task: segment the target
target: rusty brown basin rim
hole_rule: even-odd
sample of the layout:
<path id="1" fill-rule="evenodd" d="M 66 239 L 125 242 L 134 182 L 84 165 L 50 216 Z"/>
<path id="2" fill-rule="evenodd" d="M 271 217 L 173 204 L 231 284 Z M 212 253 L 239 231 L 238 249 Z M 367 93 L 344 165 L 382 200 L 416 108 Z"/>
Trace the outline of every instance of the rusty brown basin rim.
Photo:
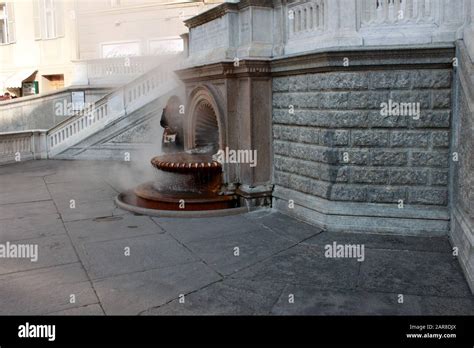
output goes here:
<path id="1" fill-rule="evenodd" d="M 173 154 L 168 154 L 157 156 L 151 159 L 151 164 L 157 169 L 170 172 L 190 173 L 207 172 L 222 172 L 222 167 L 220 163 L 212 159 L 212 156 L 208 155 L 200 155 L 184 153 L 175 153 Z"/>

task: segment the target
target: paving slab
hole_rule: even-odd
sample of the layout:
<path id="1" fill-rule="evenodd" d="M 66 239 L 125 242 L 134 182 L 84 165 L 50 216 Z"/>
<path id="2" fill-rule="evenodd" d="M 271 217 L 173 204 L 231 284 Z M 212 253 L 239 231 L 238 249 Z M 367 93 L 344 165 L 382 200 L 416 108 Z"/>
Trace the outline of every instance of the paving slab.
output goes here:
<path id="1" fill-rule="evenodd" d="M 196 241 L 185 243 L 187 247 L 193 251 L 196 255 L 207 263 L 211 267 L 224 275 L 228 275 L 250 266 L 294 245 L 294 242 L 268 229 L 257 229 L 254 227 L 250 232 L 240 231 L 215 238 Z"/>
<path id="2" fill-rule="evenodd" d="M 432 315 L 436 316 L 441 315 L 467 315 L 474 316 L 474 298 L 473 296 L 465 298 L 437 297 L 429 296 L 422 296 L 420 302 L 423 315 Z"/>
<path id="3" fill-rule="evenodd" d="M 78 253 L 88 273 L 92 279 L 104 278 L 127 273 L 142 271 L 149 269 L 160 268 L 193 262 L 198 260 L 184 247 L 167 235 L 147 235 L 130 238 L 111 240 L 99 242 L 89 242 L 78 245 Z M 130 248 L 130 256 L 125 255 L 125 248 Z"/>
<path id="4" fill-rule="evenodd" d="M 202 262 L 194 262 L 181 265 L 133 273 L 105 279 L 93 282 L 96 290 L 106 314 L 111 315 L 124 315 L 129 314 L 133 315 L 138 314 L 148 309 L 161 305 L 179 297 L 181 294 L 185 295 L 185 302 L 187 293 L 197 290 L 222 278 Z"/>
<path id="5" fill-rule="evenodd" d="M 324 232 L 302 242 L 303 243 L 322 246 L 335 242 L 339 244 L 360 244 L 365 246 L 365 248 L 379 249 L 400 250 L 425 251 L 448 253 L 452 252 L 448 237 L 423 237 L 411 236 L 383 235 L 377 234 L 330 232 Z"/>
<path id="6" fill-rule="evenodd" d="M 89 181 L 79 182 L 76 181 L 72 182 L 48 184 L 47 185 L 52 197 L 56 203 L 61 203 L 66 202 L 68 206 L 71 199 L 73 199 L 77 202 L 91 202 L 112 199 L 117 195 L 117 192 L 104 182 L 87 182 Z"/>
<path id="7" fill-rule="evenodd" d="M 326 290 L 322 290 L 309 286 L 302 286 L 288 285 L 283 291 L 280 297 L 272 310 L 272 314 L 281 315 L 419 315 L 422 313 L 419 296 L 404 296 L 403 303 L 398 303 L 398 295 L 394 293 L 384 293 L 357 291 Z"/>
<path id="8" fill-rule="evenodd" d="M 85 273 L 79 263 L 74 264 L 59 266 L 0 276 L 0 315 L 39 315 L 99 302 Z M 70 298 L 71 294 L 75 294 L 76 303 L 70 304 Z"/>
<path id="9" fill-rule="evenodd" d="M 205 218 L 188 218 L 184 219 L 174 218 L 153 218 L 153 220 L 165 230 L 184 243 L 207 240 L 232 234 L 243 231 L 255 229 L 255 223 L 246 219 L 243 215 L 236 215 L 232 216 Z"/>
<path id="10" fill-rule="evenodd" d="M 52 200 L 48 200 L 50 201 L 30 202 L 20 203 L 0 205 L 0 221 L 5 219 L 18 218 L 24 218 L 24 217 L 49 215 L 57 213 L 56 208 Z"/>
<path id="11" fill-rule="evenodd" d="M 0 258 L 0 274 L 14 273 L 15 272 L 66 264 L 70 263 L 74 263 L 78 261 L 77 257 L 68 236 L 64 234 L 62 235 L 58 235 L 19 241 L 10 243 L 9 246 L 30 245 L 37 248 L 36 261 L 32 261 L 31 254 L 29 254 L 30 258 Z"/>
<path id="12" fill-rule="evenodd" d="M 260 315 L 269 314 L 275 303 L 279 298 L 285 285 L 272 282 L 249 281 L 242 279 L 227 279 L 210 285 L 185 297 L 185 302 L 181 303 L 176 299 L 162 306 L 145 311 L 142 315 Z"/>
<path id="13" fill-rule="evenodd" d="M 354 289 L 357 284 L 360 263 L 353 259 L 332 259 L 324 257 L 324 250 L 320 248 L 307 245 L 300 244 L 277 254 L 266 260 L 233 275 L 234 278 L 268 281 L 306 285 L 311 285 L 321 289 Z"/>
<path id="14" fill-rule="evenodd" d="M 265 210 L 261 213 L 251 213 L 242 215 L 251 221 L 262 225 L 280 234 L 297 242 L 299 242 L 316 235 L 319 235 L 323 230 L 317 227 L 295 219 L 275 211 L 271 210 L 265 214 Z"/>
<path id="15" fill-rule="evenodd" d="M 75 243 L 95 242 L 127 238 L 138 236 L 153 234 L 162 234 L 165 232 L 153 222 L 149 217 L 145 216 L 124 215 L 122 216 L 115 216 L 70 222 L 64 223 L 67 229 L 69 234 Z"/>
<path id="16" fill-rule="evenodd" d="M 472 296 L 461 270 L 457 260 L 451 254 L 443 253 L 422 252 L 389 250 L 375 250 L 369 249 L 365 251 L 366 257 L 361 266 L 360 287 L 366 290 L 373 291 L 384 291 L 402 294 L 411 294 L 424 296 L 468 297 Z"/>
<path id="17" fill-rule="evenodd" d="M 118 215 L 128 214 L 128 212 L 121 210 L 117 209 L 113 200 L 109 199 L 107 200 L 91 202 L 75 202 L 75 208 L 70 207 L 69 203 L 63 203 L 62 205 L 58 205 L 57 208 L 60 214 L 63 221 L 68 222 L 80 220 L 92 219 L 102 217 L 107 217 L 111 216 Z"/>
<path id="18" fill-rule="evenodd" d="M 99 304 L 89 304 L 91 305 L 82 306 L 55 312 L 51 313 L 48 313 L 48 315 L 61 316 L 65 315 L 66 316 L 100 316 L 105 314 Z"/>
<path id="19" fill-rule="evenodd" d="M 11 241 L 15 241 L 50 236 L 52 235 L 65 234 L 66 232 L 62 221 L 58 213 L 54 214 L 36 215 L 29 217 L 12 218 L 8 219 L 2 219 L 0 225 L 0 242 Z"/>

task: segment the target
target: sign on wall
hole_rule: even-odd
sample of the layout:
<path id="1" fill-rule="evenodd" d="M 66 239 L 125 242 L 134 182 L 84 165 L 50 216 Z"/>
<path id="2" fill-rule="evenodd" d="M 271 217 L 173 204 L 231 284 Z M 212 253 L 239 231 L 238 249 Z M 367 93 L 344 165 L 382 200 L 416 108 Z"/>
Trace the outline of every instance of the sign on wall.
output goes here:
<path id="1" fill-rule="evenodd" d="M 140 56 L 140 42 L 136 41 L 137 42 L 105 43 L 101 45 L 102 49 L 102 58 L 112 58 L 121 57 Z"/>
<path id="2" fill-rule="evenodd" d="M 172 37 L 174 38 L 154 39 L 149 41 L 149 54 L 151 55 L 170 54 L 182 52 L 184 49 L 184 44 L 182 39 L 178 37 L 178 38 Z"/>

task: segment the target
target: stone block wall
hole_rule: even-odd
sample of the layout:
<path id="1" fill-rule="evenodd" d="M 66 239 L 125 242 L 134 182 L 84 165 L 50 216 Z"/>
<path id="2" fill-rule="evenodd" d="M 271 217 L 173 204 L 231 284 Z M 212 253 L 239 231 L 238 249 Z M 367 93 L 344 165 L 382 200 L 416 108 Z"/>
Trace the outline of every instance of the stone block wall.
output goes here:
<path id="1" fill-rule="evenodd" d="M 474 86 L 472 78 L 474 74 L 474 68 L 462 41 L 458 43 L 457 56 L 461 64 L 456 72 L 453 100 L 453 136 L 451 140 L 452 151 L 458 155 L 457 161 L 452 161 L 451 170 L 451 217 L 450 236 L 454 247 L 458 248 L 458 257 L 472 291 L 474 292 L 474 92 Z"/>
<path id="2" fill-rule="evenodd" d="M 333 72 L 277 77 L 273 81 L 273 121 L 275 184 L 291 189 L 335 201 L 382 203 L 396 203 L 402 199 L 406 204 L 437 205 L 445 206 L 448 202 L 448 181 L 451 90 L 451 71 L 447 69 L 428 69 L 424 70 L 399 70 L 348 72 Z M 381 104 L 390 100 L 394 102 L 420 103 L 420 114 L 419 121 L 409 116 L 381 116 Z"/>
<path id="3" fill-rule="evenodd" d="M 362 203 L 357 208 L 364 210 L 360 215 L 370 216 L 375 204 L 381 207 L 377 214 L 381 217 L 406 217 L 409 210 L 417 209 L 424 212 L 433 209 L 433 216 L 427 218 L 442 219 L 438 208 L 447 209 L 448 197 L 452 69 L 440 68 L 412 69 L 408 68 L 375 70 L 367 69 L 359 71 L 333 71 L 273 77 L 273 120 L 274 180 L 276 196 L 280 190 L 291 199 L 292 193 L 305 195 L 298 205 L 314 210 L 310 197 L 316 197 L 324 201 L 342 203 L 329 215 L 340 214 L 339 210 L 345 210 L 344 215 L 351 215 L 351 208 L 343 203 Z M 381 103 L 389 103 L 390 99 L 394 103 L 419 103 L 420 115 L 383 115 Z M 388 230 L 419 234 L 414 231 L 425 227 L 413 225 L 413 232 L 408 221 L 402 228 L 386 226 Z M 447 233 L 447 227 L 436 228 L 438 234 Z M 402 208 L 397 211 L 389 209 L 398 207 L 403 202 Z M 426 229 L 421 233 L 431 233 Z"/>

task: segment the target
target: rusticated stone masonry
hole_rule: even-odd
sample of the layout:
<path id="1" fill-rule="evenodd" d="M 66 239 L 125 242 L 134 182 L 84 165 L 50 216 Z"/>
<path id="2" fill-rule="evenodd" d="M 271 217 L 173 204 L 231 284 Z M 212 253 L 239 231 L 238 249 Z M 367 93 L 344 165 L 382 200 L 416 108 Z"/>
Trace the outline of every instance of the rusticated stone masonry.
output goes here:
<path id="1" fill-rule="evenodd" d="M 448 178 L 451 105 L 451 69 L 406 69 L 402 70 L 382 70 L 347 72 L 328 72 L 279 77 L 273 78 L 273 115 L 274 179 L 275 185 L 334 201 L 382 203 L 396 203 L 402 200 L 407 204 L 446 206 L 448 201 Z M 420 103 L 419 119 L 415 116 L 384 116 L 381 112 L 381 104 L 390 101 L 400 103 Z"/>

